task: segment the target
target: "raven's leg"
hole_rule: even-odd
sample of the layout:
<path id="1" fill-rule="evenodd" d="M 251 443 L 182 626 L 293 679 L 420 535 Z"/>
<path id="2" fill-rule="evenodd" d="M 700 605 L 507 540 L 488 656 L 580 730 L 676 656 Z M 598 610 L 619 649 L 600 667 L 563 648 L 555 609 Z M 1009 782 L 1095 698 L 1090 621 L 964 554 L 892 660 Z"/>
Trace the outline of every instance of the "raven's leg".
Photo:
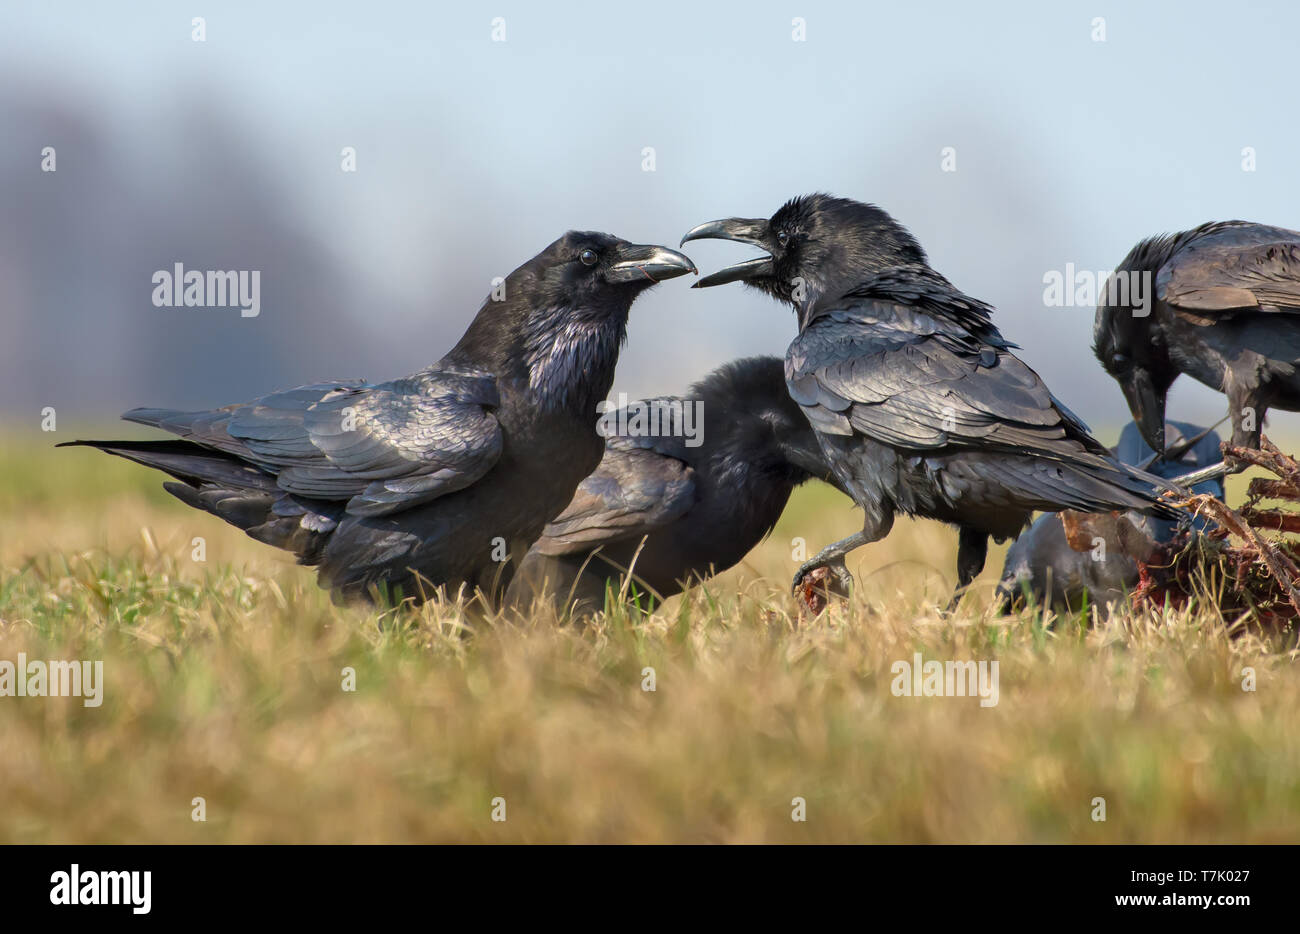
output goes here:
<path id="1" fill-rule="evenodd" d="M 844 555 L 857 548 L 879 540 L 889 533 L 893 523 L 893 514 L 886 514 L 873 521 L 869 511 L 863 530 L 825 547 L 813 557 L 802 564 L 794 576 L 793 591 L 798 591 L 805 576 L 817 568 L 826 567 L 836 578 L 839 584 L 847 591 L 853 585 L 853 580 L 844 563 Z"/>
<path id="2" fill-rule="evenodd" d="M 823 567 L 828 568 L 836 578 L 839 584 L 846 590 L 853 585 L 853 579 L 844 562 L 844 558 L 847 553 L 874 540 L 868 537 L 865 532 L 857 532 L 824 548 L 810 559 L 802 564 L 794 576 L 793 591 L 798 591 L 805 576 L 814 570 Z"/>
<path id="3" fill-rule="evenodd" d="M 959 543 L 957 559 L 957 569 L 958 583 L 953 595 L 944 612 L 949 613 L 954 610 L 970 584 L 982 571 L 986 562 L 988 547 L 988 535 L 981 531 L 962 525 L 959 529 Z"/>
<path id="4" fill-rule="evenodd" d="M 1232 430 L 1232 442 L 1234 446 L 1256 449 L 1261 447 L 1260 438 L 1262 431 L 1265 408 L 1261 403 L 1260 393 L 1254 390 L 1250 381 L 1259 377 L 1251 377 L 1246 380 L 1238 379 L 1230 368 L 1225 375 L 1225 391 L 1228 399 Z"/>

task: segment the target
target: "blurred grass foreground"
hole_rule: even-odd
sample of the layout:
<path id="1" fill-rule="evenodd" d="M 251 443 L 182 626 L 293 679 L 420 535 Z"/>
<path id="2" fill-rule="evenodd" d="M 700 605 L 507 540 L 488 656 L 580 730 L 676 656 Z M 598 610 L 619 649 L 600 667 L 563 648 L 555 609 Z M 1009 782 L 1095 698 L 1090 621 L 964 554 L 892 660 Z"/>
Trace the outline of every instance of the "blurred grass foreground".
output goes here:
<path id="1" fill-rule="evenodd" d="M 55 451 L 50 436 L 6 438 L 0 453 L 0 660 L 103 660 L 103 703 L 89 707 L 78 697 L 0 696 L 0 840 L 8 842 L 1300 842 L 1300 682 L 1289 642 L 1247 634 L 1232 639 L 1213 610 L 1119 612 L 1094 626 L 1033 611 L 999 619 L 988 607 L 1003 555 L 997 553 L 957 614 L 945 620 L 936 611 L 951 587 L 956 535 L 938 524 L 900 521 L 890 538 L 850 556 L 858 586 L 852 602 L 802 622 L 787 591 L 799 538 L 812 550 L 854 530 L 859 514 L 827 487 L 801 489 L 772 537 L 739 566 L 638 621 L 613 612 L 583 632 L 548 620 L 467 622 L 452 603 L 381 611 L 332 605 L 306 568 L 168 497 L 157 474 L 86 449 Z M 978 697 L 895 696 L 897 665 L 922 659 L 998 661 L 998 703 L 983 707 Z"/>

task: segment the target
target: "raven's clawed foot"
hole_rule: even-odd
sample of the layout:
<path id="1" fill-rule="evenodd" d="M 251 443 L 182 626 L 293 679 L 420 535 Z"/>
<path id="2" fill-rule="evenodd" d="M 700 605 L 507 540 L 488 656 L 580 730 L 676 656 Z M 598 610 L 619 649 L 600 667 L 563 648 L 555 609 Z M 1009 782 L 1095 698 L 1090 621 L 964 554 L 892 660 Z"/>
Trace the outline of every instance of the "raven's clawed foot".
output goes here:
<path id="1" fill-rule="evenodd" d="M 853 577 L 847 569 L 843 555 L 826 560 L 815 558 L 803 564 L 796 573 L 793 580 L 793 592 L 799 594 L 806 586 L 824 586 L 828 580 L 833 580 L 838 589 L 847 593 L 854 583 Z M 818 575 L 813 572 L 823 569 L 826 573 Z"/>
<path id="2" fill-rule="evenodd" d="M 826 547 L 801 565 L 794 577 L 792 591 L 815 616 L 825 607 L 831 595 L 847 598 L 854 582 L 845 564 L 845 555 L 856 548 L 868 543 L 870 539 L 865 532 L 859 532 Z"/>
<path id="3" fill-rule="evenodd" d="M 844 563 L 843 555 L 823 563 L 807 562 L 802 566 L 795 577 L 793 590 L 800 604 L 801 615 L 817 616 L 828 606 L 832 598 L 847 599 L 854 582 Z"/>

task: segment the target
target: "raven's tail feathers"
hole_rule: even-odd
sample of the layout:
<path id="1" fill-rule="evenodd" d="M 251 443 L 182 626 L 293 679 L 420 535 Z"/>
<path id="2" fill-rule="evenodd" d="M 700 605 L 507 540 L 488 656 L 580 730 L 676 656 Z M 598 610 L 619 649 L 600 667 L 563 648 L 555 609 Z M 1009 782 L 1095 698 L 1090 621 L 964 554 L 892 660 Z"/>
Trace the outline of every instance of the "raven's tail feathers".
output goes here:
<path id="1" fill-rule="evenodd" d="M 183 440 L 165 440 L 161 441 L 76 441 L 63 443 L 57 446 L 88 446 L 164 472 L 179 480 L 194 485 L 205 483 L 229 486 L 236 489 L 257 490 L 269 493 L 279 490 L 273 476 L 233 457 Z"/>
<path id="2" fill-rule="evenodd" d="M 301 565 L 317 565 L 330 535 L 342 516 L 342 504 L 326 504 L 290 496 L 278 487 L 275 477 L 227 454 L 181 440 L 158 441 L 73 441 L 58 446 L 88 446 L 164 472 L 181 482 L 164 482 L 164 489 L 188 505 L 211 514 L 243 530 L 254 539 L 294 553 Z"/>
<path id="3" fill-rule="evenodd" d="M 1112 509 L 1128 509 L 1164 519 L 1177 520 L 1184 517 L 1185 513 L 1160 496 L 1163 491 L 1180 489 L 1165 479 L 1109 457 L 1097 456 L 1097 465 L 1076 465 L 1076 475 L 1082 482 L 1080 491 L 1085 496 L 1096 500 L 1097 505 Z"/>

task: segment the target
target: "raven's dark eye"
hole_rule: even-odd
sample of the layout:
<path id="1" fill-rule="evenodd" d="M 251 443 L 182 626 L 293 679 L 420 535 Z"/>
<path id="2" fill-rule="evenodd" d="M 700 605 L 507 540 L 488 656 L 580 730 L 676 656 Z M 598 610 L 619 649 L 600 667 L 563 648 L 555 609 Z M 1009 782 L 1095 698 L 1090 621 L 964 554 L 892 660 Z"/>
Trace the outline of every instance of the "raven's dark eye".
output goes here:
<path id="1" fill-rule="evenodd" d="M 584 265 L 591 266 L 597 262 L 598 257 L 595 251 L 591 249 L 586 249 L 581 252 L 579 259 Z"/>
<path id="2" fill-rule="evenodd" d="M 777 237 L 778 244 L 783 247 L 787 245 L 791 235 L 786 231 L 783 230 L 778 232 Z"/>
<path id="3" fill-rule="evenodd" d="M 1118 370 L 1126 368 L 1129 363 L 1129 359 L 1126 355 L 1120 354 L 1113 354 L 1110 361 L 1112 368 Z"/>

